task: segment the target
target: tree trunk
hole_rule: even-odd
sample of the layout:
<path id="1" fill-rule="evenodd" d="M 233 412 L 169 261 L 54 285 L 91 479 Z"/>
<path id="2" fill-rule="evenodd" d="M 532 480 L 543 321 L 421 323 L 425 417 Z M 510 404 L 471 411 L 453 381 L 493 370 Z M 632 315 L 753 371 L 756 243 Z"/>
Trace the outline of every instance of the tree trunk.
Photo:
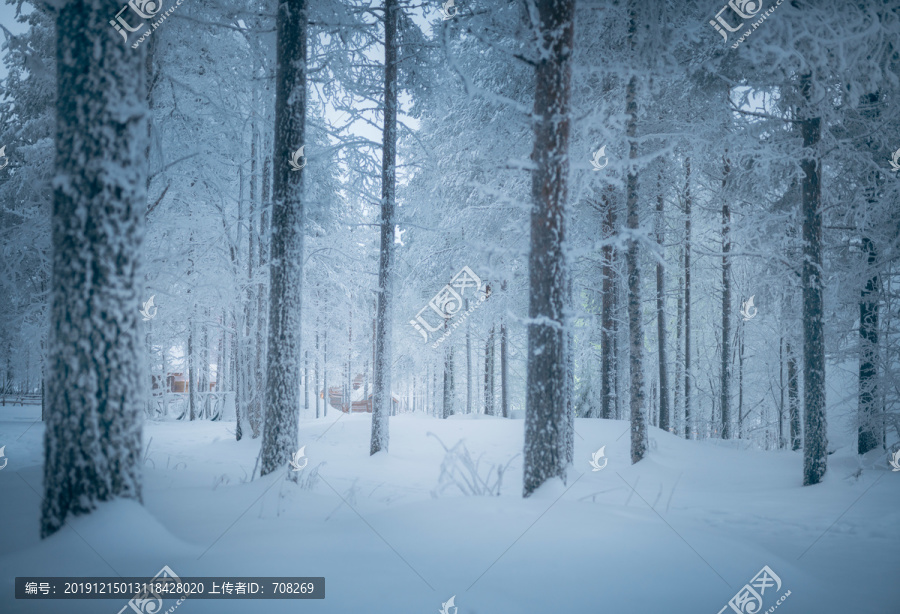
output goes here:
<path id="1" fill-rule="evenodd" d="M 299 378 L 301 365 L 301 315 L 303 264 L 303 194 L 304 172 L 292 170 L 287 163 L 293 151 L 305 143 L 307 29 L 307 0 L 298 0 L 291 3 L 285 2 L 278 4 L 277 23 L 276 99 L 273 159 L 279 162 L 275 165 L 272 210 L 269 317 L 266 389 L 266 413 L 260 455 L 260 476 L 265 475 L 285 466 L 297 449 L 300 400 Z"/>
<path id="2" fill-rule="evenodd" d="M 442 414 L 442 418 L 446 419 L 453 414 L 453 398 L 454 394 L 453 377 L 453 348 L 452 344 L 448 343 L 446 348 L 445 355 L 443 377 L 443 391 Z"/>
<path id="3" fill-rule="evenodd" d="M 790 343 L 786 343 L 785 351 L 787 358 L 788 394 L 790 427 L 791 449 L 794 451 L 800 450 L 802 444 L 800 411 L 799 402 L 799 388 L 797 362 L 796 357 L 791 347 Z"/>
<path id="4" fill-rule="evenodd" d="M 401 10 L 397 0 L 384 0 L 385 52 L 384 102 L 381 226 L 376 335 L 375 346 L 374 405 L 373 410 L 370 455 L 389 448 L 389 418 L 392 407 L 391 372 L 392 354 L 392 320 L 395 201 L 398 85 L 397 76 L 397 59 L 398 55 L 397 26 Z"/>
<path id="5" fill-rule="evenodd" d="M 565 204 L 567 198 L 568 152 L 572 66 L 574 0 L 536 0 L 535 18 L 538 26 L 540 52 L 537 60 L 535 85 L 532 190 L 529 309 L 523 494 L 526 498 L 547 480 L 554 477 L 565 479 L 565 456 L 560 452 L 564 449 L 567 426 L 565 407 L 567 357 L 565 352 L 567 267 L 563 249 Z"/>
<path id="6" fill-rule="evenodd" d="M 682 276 L 679 274 L 677 286 L 676 328 L 675 361 L 673 411 L 673 431 L 676 435 L 682 432 L 681 425 L 682 415 L 680 411 L 682 404 L 683 361 L 682 356 L 683 347 L 682 343 L 683 329 L 683 303 Z M 683 250 L 679 250 L 679 266 L 682 264 Z"/>
<path id="7" fill-rule="evenodd" d="M 691 162 L 690 156 L 685 159 L 686 177 L 684 193 L 685 213 L 684 277 L 685 279 L 684 294 L 684 425 L 685 439 L 691 439 L 692 423 L 691 391 L 692 377 L 690 352 L 691 348 L 690 338 L 691 328 L 691 210 L 692 206 L 690 188 Z"/>
<path id="8" fill-rule="evenodd" d="M 626 112 L 627 118 L 626 133 L 629 139 L 629 158 L 632 162 L 626 180 L 627 227 L 631 232 L 627 241 L 626 261 L 628 289 L 629 350 L 631 443 L 631 463 L 636 463 L 645 457 L 647 440 L 643 372 L 643 338 L 640 275 L 638 259 L 638 242 L 634 235 L 639 229 L 637 177 L 633 165 L 637 155 L 636 126 L 637 104 L 636 98 L 637 76 L 632 74 L 626 88 Z M 635 9 L 632 4 L 629 21 L 629 39 L 632 52 L 635 46 L 636 26 Z"/>
<path id="9" fill-rule="evenodd" d="M 602 262 L 602 308 L 601 331 L 601 418 L 608 419 L 613 418 L 613 399 L 614 355 L 614 328 L 615 292 L 614 247 L 611 240 L 616 233 L 616 214 L 612 196 L 612 188 L 610 184 L 603 196 L 604 207 L 606 215 L 603 226 L 603 236 L 604 244 L 601 250 Z"/>
<path id="10" fill-rule="evenodd" d="M 860 295 L 860 326 L 859 330 L 860 342 L 858 420 L 858 454 L 864 454 L 878 446 L 877 430 L 880 412 L 877 407 L 877 374 L 876 361 L 878 342 L 878 327 L 879 307 L 877 298 L 873 297 L 878 288 L 878 275 L 873 269 L 877 256 L 876 248 L 871 240 L 865 237 L 861 243 L 867 256 L 867 264 L 872 273 Z"/>
<path id="11" fill-rule="evenodd" d="M 471 336 L 471 326 L 468 319 L 466 322 L 466 406 L 466 414 L 472 414 L 472 389 L 473 385 L 472 372 L 472 359 Z M 464 311 L 468 314 L 468 299 L 464 299 Z"/>
<path id="12" fill-rule="evenodd" d="M 320 379 L 319 378 L 319 348 L 320 350 L 319 341 L 319 321 L 317 317 L 316 326 L 315 341 L 314 364 L 314 390 L 315 398 L 316 418 L 320 418 L 320 402 L 321 398 L 324 398 L 324 394 L 320 396 L 318 388 Z"/>
<path id="13" fill-rule="evenodd" d="M 664 256 L 665 252 L 664 241 L 665 224 L 664 211 L 664 199 L 662 189 L 662 171 L 660 171 L 657 178 L 657 241 L 660 251 L 660 259 L 656 267 L 656 277 L 657 295 L 656 299 L 657 309 L 658 366 L 659 374 L 659 429 L 666 431 L 671 430 L 668 397 L 668 380 L 666 340 L 665 276 Z"/>
<path id="14" fill-rule="evenodd" d="M 726 188 L 727 179 L 730 171 L 730 164 L 726 154 L 723 158 L 724 170 L 722 182 L 722 279 L 722 298 L 721 307 L 722 329 L 722 339 L 720 397 L 720 404 L 722 416 L 722 439 L 732 439 L 731 426 L 730 403 L 731 367 L 731 266 L 729 254 L 731 249 L 730 234 L 730 210 Z"/>
<path id="15" fill-rule="evenodd" d="M 806 156 L 801 162 L 801 169 L 804 174 L 802 189 L 803 234 L 804 252 L 802 276 L 803 301 L 804 361 L 804 485 L 812 485 L 820 482 L 827 468 L 827 426 L 825 410 L 825 365 L 823 281 L 821 189 L 819 173 L 818 152 L 809 153 L 809 149 L 817 149 L 820 139 L 820 117 L 811 117 L 800 122 Z M 811 74 L 807 73 L 800 77 L 801 90 L 809 108 L 811 97 Z"/>
<path id="16" fill-rule="evenodd" d="M 495 415 L 494 405 L 494 329 L 492 326 L 488 336 L 485 347 L 484 395 L 484 402 L 485 406 L 484 413 L 487 415 Z"/>
<path id="17" fill-rule="evenodd" d="M 501 382 L 501 405 L 502 417 L 509 418 L 508 392 L 507 371 L 508 364 L 507 351 L 507 331 L 505 326 L 505 322 L 501 319 L 500 332 L 500 363 L 501 372 L 500 376 Z"/>
<path id="18" fill-rule="evenodd" d="M 327 351 L 327 327 L 323 332 L 323 362 L 322 366 L 323 388 L 323 417 L 327 417 L 328 408 L 330 404 L 330 395 L 327 383 L 327 360 L 328 356 Z"/>
<path id="19" fill-rule="evenodd" d="M 121 497 L 141 500 L 141 411 L 146 383 L 140 357 L 143 352 L 139 317 L 141 248 L 146 212 L 147 87 L 143 51 L 129 48 L 108 32 L 108 3 L 97 0 L 75 0 L 60 5 L 56 22 L 57 56 L 56 150 L 52 216 L 52 247 L 51 321 L 48 366 L 41 537 L 47 537 L 63 527 L 69 515 L 89 514 L 99 503 Z"/>

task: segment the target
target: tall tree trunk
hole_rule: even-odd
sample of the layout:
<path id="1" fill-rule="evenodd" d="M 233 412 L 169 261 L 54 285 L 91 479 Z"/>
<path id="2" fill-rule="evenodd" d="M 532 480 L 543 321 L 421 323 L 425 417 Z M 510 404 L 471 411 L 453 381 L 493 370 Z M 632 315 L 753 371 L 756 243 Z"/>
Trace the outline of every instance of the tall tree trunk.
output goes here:
<path id="1" fill-rule="evenodd" d="M 466 414 L 472 414 L 472 389 L 473 385 L 472 372 L 472 359 L 471 336 L 471 323 L 467 318 L 466 325 L 466 410 Z M 468 314 L 468 299 L 464 299 L 464 311 Z"/>
<path id="2" fill-rule="evenodd" d="M 533 169 L 532 174 L 532 193 L 529 309 L 523 494 L 526 498 L 547 480 L 554 477 L 565 479 L 565 457 L 563 453 L 567 429 L 566 409 L 566 291 L 568 274 L 563 246 L 565 207 L 567 197 L 568 155 L 572 66 L 574 0 L 536 0 L 536 17 L 540 39 L 535 81 Z"/>
<path id="3" fill-rule="evenodd" d="M 788 395 L 790 427 L 791 447 L 793 451 L 799 450 L 802 445 L 801 423 L 799 399 L 799 387 L 797 362 L 796 357 L 789 342 L 787 342 L 785 350 L 787 361 Z"/>
<path id="4" fill-rule="evenodd" d="M 801 169 L 804 174 L 802 185 L 803 233 L 804 253 L 802 274 L 804 350 L 804 458 L 803 485 L 812 485 L 820 482 L 827 468 L 827 426 L 825 410 L 825 366 L 822 231 L 821 191 L 818 154 L 817 149 L 819 144 L 821 127 L 819 117 L 808 117 L 800 123 L 805 156 L 801 161 Z M 807 73 L 800 77 L 801 91 L 807 103 L 806 113 L 811 114 L 811 74 Z"/>
<path id="5" fill-rule="evenodd" d="M 637 157 L 636 125 L 637 105 L 636 96 L 637 76 L 632 74 L 626 87 L 626 114 L 628 118 L 626 126 L 626 133 L 629 139 L 629 158 L 631 162 L 626 180 L 627 227 L 631 232 L 628 237 L 626 257 L 628 292 L 629 348 L 631 444 L 631 463 L 636 463 L 645 457 L 647 433 L 644 392 L 643 369 L 643 338 L 640 275 L 638 256 L 638 242 L 635 235 L 639 227 L 639 218 L 637 208 L 637 173 L 634 169 L 634 161 Z M 630 46 L 633 52 L 635 47 L 636 25 L 635 7 L 632 3 L 629 20 L 629 34 Z"/>
<path id="6" fill-rule="evenodd" d="M 670 423 L 667 358 L 666 345 L 665 272 L 664 260 L 665 248 L 664 240 L 665 236 L 664 199 L 662 189 L 662 170 L 657 177 L 657 241 L 660 251 L 660 259 L 656 267 L 656 280 L 657 294 L 656 298 L 657 310 L 658 364 L 659 376 L 659 429 L 669 431 L 671 427 Z"/>
<path id="7" fill-rule="evenodd" d="M 442 418 L 446 419 L 454 413 L 453 409 L 454 391 L 455 393 L 453 378 L 453 347 L 451 343 L 446 345 L 443 375 L 443 389 L 442 412 Z"/>
<path id="8" fill-rule="evenodd" d="M 238 310 L 235 307 L 232 311 L 232 322 L 234 326 L 232 336 L 231 358 L 232 362 L 230 371 L 234 379 L 235 401 L 235 415 L 236 419 L 235 434 L 236 441 L 242 440 L 242 408 L 243 382 L 240 371 L 240 366 L 241 354 L 240 349 L 241 325 L 238 314 Z"/>
<path id="9" fill-rule="evenodd" d="M 494 348 L 494 328 L 492 327 L 487 338 L 485 348 L 484 394 L 484 413 L 487 415 L 495 415 L 494 406 Z"/>
<path id="10" fill-rule="evenodd" d="M 46 423 L 44 438 L 44 494 L 41 511 L 41 537 L 47 537 L 62 528 L 68 516 L 91 513 L 99 502 L 121 497 L 141 500 L 141 411 L 146 383 L 142 366 L 140 265 L 147 199 L 146 185 L 147 89 L 143 50 L 133 50 L 108 32 L 109 4 L 98 0 L 75 0 L 60 5 L 56 21 L 57 57 L 56 150 L 52 216 L 52 275 Z"/>
<path id="11" fill-rule="evenodd" d="M 867 256 L 867 264 L 872 273 L 861 293 L 859 306 L 860 314 L 860 326 L 859 330 L 860 342 L 858 420 L 858 454 L 864 454 L 878 446 L 877 432 L 879 412 L 877 406 L 878 395 L 876 361 L 878 342 L 878 327 L 879 307 L 877 298 L 873 296 L 878 288 L 878 276 L 874 269 L 877 253 L 874 243 L 865 236 L 862 241 L 862 246 Z"/>
<path id="12" fill-rule="evenodd" d="M 303 377 L 304 391 L 304 410 L 309 410 L 309 363 L 308 350 L 305 350 L 304 355 L 304 373 Z"/>
<path id="13" fill-rule="evenodd" d="M 608 419 L 613 418 L 613 413 L 614 341 L 615 289 L 614 248 L 612 240 L 616 233 L 616 213 L 612 195 L 613 186 L 609 185 L 603 196 L 603 201 L 605 212 L 605 218 L 602 229 L 604 244 L 601 250 L 602 262 L 602 306 L 601 329 L 601 418 Z"/>
<path id="14" fill-rule="evenodd" d="M 684 424 L 685 439 L 691 439 L 692 424 L 691 387 L 693 381 L 691 366 L 691 267 L 691 216 L 692 198 L 690 190 L 691 160 L 688 156 L 685 161 L 686 176 L 684 192 L 685 216 L 684 276 L 685 280 L 684 293 Z"/>
<path id="15" fill-rule="evenodd" d="M 319 377 L 319 348 L 320 350 L 319 341 L 319 321 L 317 317 L 316 324 L 315 342 L 314 365 L 314 387 L 316 415 L 317 420 L 320 416 L 320 400 L 324 398 L 324 394 L 320 395 L 318 388 L 320 380 Z"/>
<path id="16" fill-rule="evenodd" d="M 397 0 L 384 0 L 385 54 L 383 150 L 382 170 L 381 226 L 377 313 L 376 317 L 374 393 L 370 455 L 389 448 L 389 418 L 392 408 L 391 367 L 392 359 L 392 321 L 395 199 L 398 89 L 397 72 L 398 51 L 397 28 L 401 10 Z"/>
<path id="17" fill-rule="evenodd" d="M 501 372 L 500 376 L 501 382 L 501 415 L 505 418 L 509 418 L 508 390 L 507 373 L 508 364 L 507 349 L 507 332 L 504 320 L 501 320 L 500 331 L 500 366 Z M 505 290 L 505 281 L 503 290 Z"/>
<path id="18" fill-rule="evenodd" d="M 682 276 L 679 274 L 677 286 L 676 322 L 675 367 L 674 380 L 675 378 L 673 405 L 673 431 L 676 435 L 682 432 L 680 428 L 683 419 L 683 415 L 680 410 L 682 406 L 683 357 L 683 347 L 682 343 L 683 329 L 683 303 Z M 682 264 L 683 250 L 679 250 L 679 267 Z"/>
<path id="19" fill-rule="evenodd" d="M 328 409 L 330 402 L 330 395 L 327 382 L 328 364 L 327 341 L 327 327 L 323 332 L 323 362 L 322 366 L 323 388 L 323 417 L 327 417 Z"/>
<path id="20" fill-rule="evenodd" d="M 730 210 L 726 188 L 727 181 L 730 170 L 730 164 L 726 153 L 723 157 L 724 172 L 722 182 L 722 280 L 722 301 L 721 305 L 722 331 L 721 376 L 720 387 L 720 403 L 722 415 L 722 439 L 732 439 L 731 426 L 730 403 L 731 369 L 731 263 L 729 255 L 731 249 L 730 234 Z"/>
<path id="21" fill-rule="evenodd" d="M 784 366 L 784 337 L 779 338 L 779 426 L 778 430 L 779 434 L 779 449 L 783 449 L 787 446 L 784 437 L 784 432 L 785 398 Z"/>
<path id="22" fill-rule="evenodd" d="M 272 211 L 269 318 L 266 389 L 266 413 L 260 455 L 260 475 L 265 475 L 285 466 L 297 449 L 300 400 L 299 376 L 301 365 L 301 310 L 303 270 L 303 170 L 293 171 L 288 165 L 292 152 L 305 143 L 306 88 L 307 74 L 307 0 L 283 0 L 278 5 L 277 22 L 276 99 L 273 159 L 279 162 L 275 165 Z"/>

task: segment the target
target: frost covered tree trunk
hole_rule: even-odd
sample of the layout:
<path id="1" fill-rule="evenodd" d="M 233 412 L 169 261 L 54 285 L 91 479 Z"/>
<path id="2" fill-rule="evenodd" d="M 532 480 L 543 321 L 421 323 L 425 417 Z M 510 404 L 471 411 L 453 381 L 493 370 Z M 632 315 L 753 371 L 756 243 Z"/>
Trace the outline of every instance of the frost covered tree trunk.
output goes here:
<path id="1" fill-rule="evenodd" d="M 493 325 L 486 340 L 485 351 L 484 393 L 484 402 L 485 406 L 484 413 L 487 415 L 495 415 L 494 403 L 494 328 Z"/>
<path id="2" fill-rule="evenodd" d="M 722 182 L 722 297 L 721 307 L 722 329 L 722 339 L 720 397 L 720 402 L 722 422 L 722 439 L 732 439 L 730 406 L 731 364 L 731 265 L 729 254 L 731 249 L 730 236 L 730 210 L 726 185 L 730 168 L 730 163 L 726 154 L 723 158 L 724 170 Z"/>
<path id="3" fill-rule="evenodd" d="M 316 326 L 315 341 L 314 364 L 314 390 L 315 398 L 316 418 L 320 418 L 320 394 L 318 388 L 320 379 L 319 378 L 319 348 L 320 350 L 319 341 L 319 321 L 317 317 Z"/>
<path id="4" fill-rule="evenodd" d="M 612 196 L 612 186 L 609 186 L 603 196 L 603 203 L 606 213 L 602 233 L 604 244 L 601 249 L 602 263 L 602 305 L 601 328 L 601 418 L 608 419 L 613 418 L 613 396 L 614 358 L 613 354 L 614 344 L 614 312 L 615 308 L 614 249 L 612 239 L 616 232 L 616 214 Z"/>
<path id="5" fill-rule="evenodd" d="M 303 377 L 304 393 L 304 410 L 309 410 L 309 365 L 308 350 L 305 350 L 304 355 L 304 373 Z"/>
<path id="6" fill-rule="evenodd" d="M 680 410 L 682 406 L 682 393 L 681 389 L 682 381 L 682 367 L 683 363 L 682 359 L 683 303 L 682 278 L 679 274 L 677 285 L 676 318 L 675 370 L 674 374 L 673 409 L 673 432 L 677 435 L 683 431 L 678 427 L 681 425 Z M 679 252 L 679 266 L 681 265 L 682 255 L 682 249 Z"/>
<path id="7" fill-rule="evenodd" d="M 626 131 L 629 141 L 629 158 L 631 162 L 626 180 L 626 224 L 629 231 L 626 255 L 628 294 L 627 304 L 629 327 L 630 414 L 631 428 L 631 463 L 636 463 L 645 457 L 647 433 L 645 406 L 643 371 L 643 338 L 641 292 L 637 232 L 639 228 L 639 218 L 637 209 L 638 191 L 638 179 L 634 164 L 638 154 L 636 136 L 637 102 L 636 98 L 637 76 L 632 74 L 626 87 L 626 113 L 628 117 Z M 634 5 L 631 6 L 629 21 L 629 34 L 630 46 L 633 52 L 635 47 L 636 21 Z"/>
<path id="8" fill-rule="evenodd" d="M 664 200 L 662 189 L 662 170 L 657 177 L 657 242 L 660 252 L 660 259 L 656 267 L 656 288 L 658 361 L 659 381 L 659 429 L 666 431 L 670 431 L 670 413 L 668 399 L 669 393 L 666 342 L 665 275 L 664 255 L 665 251 L 664 241 L 665 235 Z"/>
<path id="9" fill-rule="evenodd" d="M 859 335 L 860 339 L 858 417 L 858 454 L 864 454 L 878 446 L 877 430 L 878 426 L 877 391 L 877 380 L 876 359 L 878 344 L 878 327 L 879 307 L 877 297 L 873 296 L 878 288 L 878 275 L 874 270 L 877 254 L 874 243 L 865 236 L 862 241 L 862 247 L 867 257 L 867 264 L 872 273 L 861 292 L 859 305 L 860 319 Z"/>
<path id="10" fill-rule="evenodd" d="M 129 48 L 109 32 L 109 4 L 98 0 L 77 0 L 61 4 L 57 18 L 57 86 L 56 154 L 52 217 L 52 299 L 48 370 L 41 535 L 45 538 L 61 528 L 69 515 L 89 514 L 99 502 L 121 497 L 141 500 L 141 413 L 146 385 L 141 342 L 139 268 L 145 221 L 147 161 L 145 157 L 147 133 L 146 72 L 143 68 L 144 51 Z"/>
<path id="11" fill-rule="evenodd" d="M 566 405 L 566 301 L 568 273 L 563 249 L 565 208 L 569 167 L 568 156 L 572 67 L 574 0 L 535 0 L 535 13 L 539 38 L 535 81 L 533 162 L 532 181 L 531 244 L 529 258 L 530 277 L 523 494 L 526 498 L 550 478 L 559 477 L 565 480 L 565 450 L 567 430 Z"/>
<path id="12" fill-rule="evenodd" d="M 376 317 L 374 380 L 374 404 L 373 408 L 370 455 L 389 448 L 389 418 L 392 407 L 391 372 L 392 354 L 392 325 L 395 191 L 396 183 L 397 110 L 398 102 L 398 51 L 397 28 L 400 11 L 398 0 L 384 0 L 385 61 L 381 214 L 381 227 L 377 308 Z"/>
<path id="13" fill-rule="evenodd" d="M 801 161 L 801 169 L 804 174 L 802 185 L 802 207 L 804 256 L 802 274 L 804 358 L 804 485 L 814 485 L 821 481 L 827 466 L 827 427 L 825 409 L 825 366 L 822 231 L 821 190 L 819 171 L 819 155 L 817 151 L 820 139 L 821 126 L 819 117 L 808 117 L 800 123 L 805 156 Z M 812 96 L 812 76 L 808 73 L 800 77 L 800 88 L 809 109 Z"/>
<path id="14" fill-rule="evenodd" d="M 505 418 L 509 418 L 508 390 L 507 371 L 508 366 L 507 347 L 507 331 L 505 326 L 505 322 L 501 319 L 500 332 L 500 367 L 501 371 L 500 375 L 501 385 L 501 415 Z M 505 290 L 505 283 L 503 289 Z"/>
<path id="15" fill-rule="evenodd" d="M 442 418 L 446 419 L 454 413 L 453 408 L 454 393 L 453 378 L 453 345 L 448 342 L 445 354 L 443 377 L 443 389 L 442 412 Z"/>
<path id="16" fill-rule="evenodd" d="M 790 427 L 791 449 L 794 451 L 800 450 L 802 444 L 800 411 L 799 398 L 799 387 L 797 361 L 790 343 L 786 343 L 785 351 L 787 358 L 788 398 Z"/>
<path id="17" fill-rule="evenodd" d="M 685 168 L 686 176 L 684 192 L 685 214 L 684 276 L 684 411 L 684 434 L 686 439 L 690 439 L 693 426 L 691 422 L 692 415 L 691 396 L 692 373 L 691 368 L 691 271 L 691 208 L 692 204 L 690 188 L 691 160 L 688 156 L 685 161 Z"/>
<path id="18" fill-rule="evenodd" d="M 330 403 L 330 396 L 327 383 L 327 360 L 328 356 L 327 351 L 327 329 L 323 331 L 323 362 L 322 366 L 323 388 L 323 417 L 327 417 L 328 408 Z"/>
<path id="19" fill-rule="evenodd" d="M 273 196 L 270 276 L 269 329 L 267 358 L 266 413 L 260 455 L 260 476 L 265 475 L 285 466 L 297 448 L 300 401 L 299 378 L 302 358 L 301 329 L 301 313 L 303 265 L 303 194 L 304 170 L 293 171 L 288 164 L 293 151 L 304 144 L 306 106 L 307 0 L 283 0 L 278 5 L 277 26 L 276 100 L 274 138 L 274 191 Z"/>

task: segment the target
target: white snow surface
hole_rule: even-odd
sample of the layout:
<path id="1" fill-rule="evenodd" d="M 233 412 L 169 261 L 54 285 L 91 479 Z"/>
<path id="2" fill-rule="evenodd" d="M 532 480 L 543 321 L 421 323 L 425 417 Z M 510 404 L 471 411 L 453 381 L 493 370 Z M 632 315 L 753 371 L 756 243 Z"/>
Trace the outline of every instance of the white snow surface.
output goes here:
<path id="1" fill-rule="evenodd" d="M 528 499 L 522 499 L 522 456 L 512 461 L 500 497 L 467 497 L 449 490 L 434 498 L 444 452 L 429 431 L 451 446 L 462 438 L 472 455 L 486 463 L 504 463 L 523 450 L 523 421 L 479 416 L 455 416 L 445 421 L 420 414 L 391 417 L 391 452 L 369 457 L 370 416 L 333 413 L 324 419 L 300 418 L 300 442 L 309 460 L 305 473 L 318 466 L 320 480 L 307 490 L 285 479 L 289 469 L 249 482 L 261 439 L 233 440 L 234 422 L 147 422 L 144 428 L 144 448 L 152 437 L 144 473 L 143 506 L 129 499 L 106 503 L 89 516 L 70 517 L 66 528 L 42 542 L 38 535 L 43 452 L 40 407 L 0 407 L 0 441 L 9 463 L 0 473 L 0 613 L 117 614 L 129 600 L 15 600 L 15 576 L 153 576 L 166 564 L 180 576 L 325 576 L 325 600 L 187 600 L 174 610 L 180 614 L 249 612 L 406 613 L 435 614 L 454 595 L 459 614 L 644 612 L 732 614 L 727 602 L 766 565 L 782 579 L 781 590 L 765 592 L 764 612 L 788 589 L 792 594 L 778 607 L 779 614 L 895 614 L 900 611 L 900 583 L 897 579 L 900 544 L 900 472 L 892 472 L 880 452 L 859 459 L 848 445 L 831 455 L 823 484 L 801 487 L 802 454 L 742 449 L 741 442 L 685 441 L 651 427 L 649 457 L 631 466 L 627 421 L 576 419 L 576 461 L 566 480 L 548 483 Z M 591 471 L 591 454 L 604 445 L 608 463 L 601 471 Z M 166 599 L 162 612 L 176 603 Z"/>

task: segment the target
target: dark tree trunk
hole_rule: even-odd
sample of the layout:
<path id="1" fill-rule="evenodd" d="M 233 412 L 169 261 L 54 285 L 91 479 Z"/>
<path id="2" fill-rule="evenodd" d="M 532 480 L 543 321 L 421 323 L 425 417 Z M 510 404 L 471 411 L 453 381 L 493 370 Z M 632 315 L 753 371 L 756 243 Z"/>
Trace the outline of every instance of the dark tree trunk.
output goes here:
<path id="1" fill-rule="evenodd" d="M 63 528 L 68 516 L 91 513 L 99 503 L 121 497 L 141 500 L 141 414 L 146 383 L 140 356 L 144 352 L 139 318 L 141 249 L 147 205 L 147 101 L 147 85 L 143 51 L 130 48 L 109 33 L 109 4 L 98 0 L 75 0 L 59 5 L 56 23 L 57 52 L 56 151 L 52 214 L 52 279 L 43 484 L 40 531 L 44 538 Z"/>
<path id="2" fill-rule="evenodd" d="M 602 307 L 601 330 L 601 419 L 612 419 L 614 410 L 613 406 L 614 348 L 615 285 L 614 250 L 612 239 L 616 232 L 616 214 L 612 196 L 612 186 L 609 186 L 603 196 L 604 207 L 606 215 L 603 226 L 603 236 L 604 244 L 601 250 L 602 262 Z"/>
<path id="3" fill-rule="evenodd" d="M 266 413 L 260 455 L 260 475 L 265 475 L 285 466 L 297 449 L 300 401 L 301 335 L 301 312 L 303 268 L 303 170 L 293 171 L 288 164 L 293 151 L 304 144 L 306 106 L 307 0 L 285 1 L 278 4 L 277 27 L 276 101 L 273 159 L 279 162 L 275 165 L 272 210 L 268 352 L 265 401 Z"/>
<path id="4" fill-rule="evenodd" d="M 825 365 L 823 280 L 821 192 L 818 153 L 807 153 L 818 148 L 821 128 L 819 117 L 809 117 L 800 123 L 806 157 L 801 160 L 801 169 L 804 174 L 802 189 L 803 234 L 804 252 L 802 276 L 803 301 L 804 361 L 804 485 L 812 485 L 820 482 L 827 468 L 827 427 L 825 409 Z M 809 107 L 811 100 L 811 75 L 807 73 L 800 78 L 801 91 Z"/>
<path id="5" fill-rule="evenodd" d="M 731 368 L 731 265 L 729 254 L 731 249 L 730 234 L 730 210 L 726 188 L 730 165 L 727 155 L 723 157 L 724 171 L 722 182 L 722 280 L 722 300 L 721 307 L 722 329 L 722 337 L 720 397 L 720 404 L 722 415 L 722 439 L 732 439 L 730 406 Z"/>
<path id="6" fill-rule="evenodd" d="M 691 364 L 691 233 L 691 216 L 692 198 L 690 190 L 691 161 L 689 156 L 685 161 L 686 177 L 684 194 L 685 210 L 685 235 L 684 258 L 684 396 L 684 434 L 686 439 L 691 439 L 693 426 L 691 422 L 692 417 L 691 396 L 692 375 Z"/>
<path id="7" fill-rule="evenodd" d="M 501 407 L 502 417 L 509 418 L 508 392 L 507 371 L 507 331 L 505 326 L 505 322 L 501 320 L 500 331 L 500 366 L 501 372 L 500 376 L 501 382 Z"/>
<path id="8" fill-rule="evenodd" d="M 662 172 L 660 171 L 657 178 L 657 242 L 659 246 L 661 260 L 656 265 L 656 285 L 658 356 L 659 386 L 659 429 L 669 431 L 671 426 L 670 422 L 667 357 L 666 346 L 665 272 L 665 267 L 663 263 L 665 250 L 664 243 L 665 226 L 664 209 L 664 198 L 662 190 Z"/>
<path id="9" fill-rule="evenodd" d="M 796 357 L 791 347 L 790 343 L 786 343 L 785 351 L 787 358 L 788 398 L 790 426 L 791 448 L 794 451 L 799 450 L 802 445 L 801 422 L 799 396 L 799 386 L 797 362 Z"/>
<path id="10" fill-rule="evenodd" d="M 567 197 L 568 155 L 572 69 L 572 51 L 574 43 L 574 0 L 537 0 L 535 15 L 539 36 L 539 48 L 535 81 L 533 162 L 532 181 L 531 246 L 529 258 L 530 278 L 523 493 L 526 498 L 547 480 L 554 477 L 565 479 L 565 450 L 567 429 L 566 406 L 566 319 L 565 308 L 568 273 L 563 249 L 565 206 Z"/>
<path id="11" fill-rule="evenodd" d="M 632 464 L 642 460 L 646 453 L 647 432 L 643 374 L 643 329 L 642 325 L 641 284 L 638 256 L 638 241 L 631 233 L 627 243 L 626 260 L 628 292 L 629 350 L 631 445 L 631 460 Z M 626 113 L 628 117 L 626 131 L 629 141 L 629 158 L 632 162 L 626 180 L 627 228 L 635 234 L 639 227 L 637 173 L 634 169 L 634 161 L 637 157 L 636 125 L 637 105 L 636 97 L 637 75 L 632 75 L 626 87 Z M 629 22 L 629 32 L 630 46 L 633 52 L 635 46 L 636 20 L 634 5 L 632 5 Z"/>
<path id="12" fill-rule="evenodd" d="M 397 57 L 398 53 L 397 26 L 401 10 L 397 0 L 384 0 L 385 48 L 384 111 L 382 177 L 381 232 L 375 346 L 374 400 L 370 455 L 389 448 L 389 418 L 392 406 L 391 374 L 392 352 L 392 317 L 395 201 L 398 85 L 397 78 Z"/>
<path id="13" fill-rule="evenodd" d="M 864 454 L 878 446 L 878 418 L 879 412 L 877 406 L 877 374 L 876 361 L 878 342 L 878 328 L 879 306 L 874 294 L 878 288 L 878 275 L 874 271 L 861 292 L 859 305 L 860 317 L 859 397 L 858 404 L 858 454 Z M 873 270 L 877 256 L 876 248 L 870 238 L 863 238 L 862 245 L 867 257 L 868 269 Z"/>

